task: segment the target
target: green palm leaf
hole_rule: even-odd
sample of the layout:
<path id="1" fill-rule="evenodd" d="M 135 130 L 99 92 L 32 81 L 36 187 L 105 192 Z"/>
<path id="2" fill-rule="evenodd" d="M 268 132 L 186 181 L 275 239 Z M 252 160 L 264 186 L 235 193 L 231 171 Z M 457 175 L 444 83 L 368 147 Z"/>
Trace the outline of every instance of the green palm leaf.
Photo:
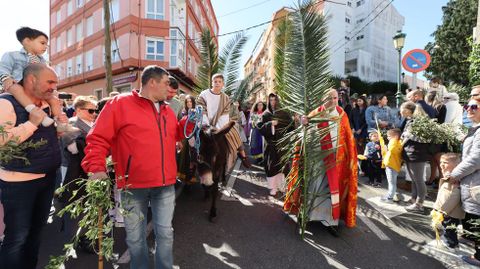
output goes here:
<path id="1" fill-rule="evenodd" d="M 198 68 L 197 75 L 197 86 L 195 89 L 195 93 L 200 93 L 202 90 L 211 88 L 211 79 L 212 75 L 219 72 L 218 49 L 209 29 L 208 28 L 204 28 L 201 35 L 200 46 L 201 63 Z"/>
<path id="2" fill-rule="evenodd" d="M 243 48 L 248 40 L 247 35 L 246 37 L 243 33 L 239 33 L 229 40 L 223 49 L 218 59 L 219 65 L 218 63 L 219 72 L 224 74 L 225 80 L 225 88 L 224 90 L 227 95 L 230 95 L 234 90 L 237 81 L 240 74 L 240 64 L 242 52 Z"/>
<path id="3" fill-rule="evenodd" d="M 253 79 L 253 73 L 252 73 L 238 83 L 238 87 L 233 88 L 233 93 L 230 94 L 232 100 L 238 102 L 242 105 L 246 103 L 247 99 L 251 94 L 251 93 L 255 91 L 259 88 L 262 87 L 262 83 L 257 83 L 253 84 L 250 88 L 251 83 Z"/>
<path id="4" fill-rule="evenodd" d="M 327 42 L 327 25 L 324 17 L 315 11 L 312 1 L 300 1 L 296 9 L 287 16 L 286 21 L 281 23 L 279 27 L 279 36 L 276 40 L 276 55 L 275 59 L 276 79 L 277 84 L 275 88 L 281 98 L 284 110 L 295 115 L 307 115 L 325 102 L 332 85 L 328 63 L 329 57 Z M 317 128 L 318 123 L 334 120 L 323 112 L 311 118 L 309 126 L 300 126 L 288 133 L 279 141 L 285 161 L 290 158 L 292 152 L 298 153 L 300 157 L 298 174 L 294 186 L 290 190 L 287 197 L 297 190 L 301 191 L 301 206 L 299 215 L 302 238 L 304 233 L 311 209 L 316 205 L 312 203 L 319 196 L 327 198 L 329 193 L 321 193 L 310 191 L 311 184 L 325 172 L 326 168 L 321 162 L 331 151 L 321 150 L 322 139 L 330 132 L 329 128 Z"/>

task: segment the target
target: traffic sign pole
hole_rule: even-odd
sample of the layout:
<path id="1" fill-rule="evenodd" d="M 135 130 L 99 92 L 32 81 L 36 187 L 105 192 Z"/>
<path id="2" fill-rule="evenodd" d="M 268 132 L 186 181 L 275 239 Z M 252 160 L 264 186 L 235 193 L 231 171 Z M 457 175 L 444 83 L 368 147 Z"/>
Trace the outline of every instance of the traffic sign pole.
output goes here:
<path id="1" fill-rule="evenodd" d="M 416 89 L 417 85 L 417 72 L 413 72 L 415 73 L 412 73 L 412 87 L 410 88 L 415 89 Z"/>

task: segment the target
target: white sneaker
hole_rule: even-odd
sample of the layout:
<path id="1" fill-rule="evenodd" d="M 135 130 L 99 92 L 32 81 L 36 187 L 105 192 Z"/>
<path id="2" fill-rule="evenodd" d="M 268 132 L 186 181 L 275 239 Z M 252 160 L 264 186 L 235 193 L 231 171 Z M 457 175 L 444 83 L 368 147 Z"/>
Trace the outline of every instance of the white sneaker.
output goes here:
<path id="1" fill-rule="evenodd" d="M 410 212 L 417 213 L 423 213 L 424 211 L 424 207 L 422 205 L 415 203 L 411 205 L 405 207 L 405 211 L 406 210 Z"/>
<path id="2" fill-rule="evenodd" d="M 400 200 L 397 194 L 395 194 L 392 200 L 394 202 L 399 202 Z"/>

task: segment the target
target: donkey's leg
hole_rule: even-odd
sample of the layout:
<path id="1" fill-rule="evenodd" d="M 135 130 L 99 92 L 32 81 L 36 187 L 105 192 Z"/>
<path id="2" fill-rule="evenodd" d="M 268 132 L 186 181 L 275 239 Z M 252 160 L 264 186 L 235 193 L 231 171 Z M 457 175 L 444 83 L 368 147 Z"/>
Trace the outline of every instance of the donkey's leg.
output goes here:
<path id="1" fill-rule="evenodd" d="M 218 194 L 219 187 L 218 185 L 218 181 L 215 181 L 213 185 L 211 187 L 211 194 L 212 202 L 209 217 L 209 221 L 213 222 L 213 219 L 217 216 L 216 211 L 216 202 Z"/>

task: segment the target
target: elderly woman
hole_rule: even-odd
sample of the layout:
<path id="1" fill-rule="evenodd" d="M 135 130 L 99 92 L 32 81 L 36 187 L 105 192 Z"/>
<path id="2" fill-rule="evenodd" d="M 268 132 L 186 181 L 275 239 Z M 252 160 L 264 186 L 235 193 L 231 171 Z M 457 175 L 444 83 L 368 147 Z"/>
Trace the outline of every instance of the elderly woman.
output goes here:
<path id="1" fill-rule="evenodd" d="M 466 262 L 473 265 L 480 266 L 480 227 L 473 224 L 480 221 L 480 108 L 479 110 L 480 100 L 471 99 L 465 107 L 467 111 L 467 117 L 472 121 L 473 125 L 469 130 L 463 144 L 462 156 L 462 160 L 458 166 L 446 177 L 452 182 L 460 183 L 462 206 L 466 214 L 463 224 L 463 229 L 476 235 L 470 237 L 468 232 L 465 237 L 474 241 L 475 245 L 475 254 L 472 256 L 463 256 L 462 259 Z M 475 94 L 473 89 L 471 95 Z"/>

